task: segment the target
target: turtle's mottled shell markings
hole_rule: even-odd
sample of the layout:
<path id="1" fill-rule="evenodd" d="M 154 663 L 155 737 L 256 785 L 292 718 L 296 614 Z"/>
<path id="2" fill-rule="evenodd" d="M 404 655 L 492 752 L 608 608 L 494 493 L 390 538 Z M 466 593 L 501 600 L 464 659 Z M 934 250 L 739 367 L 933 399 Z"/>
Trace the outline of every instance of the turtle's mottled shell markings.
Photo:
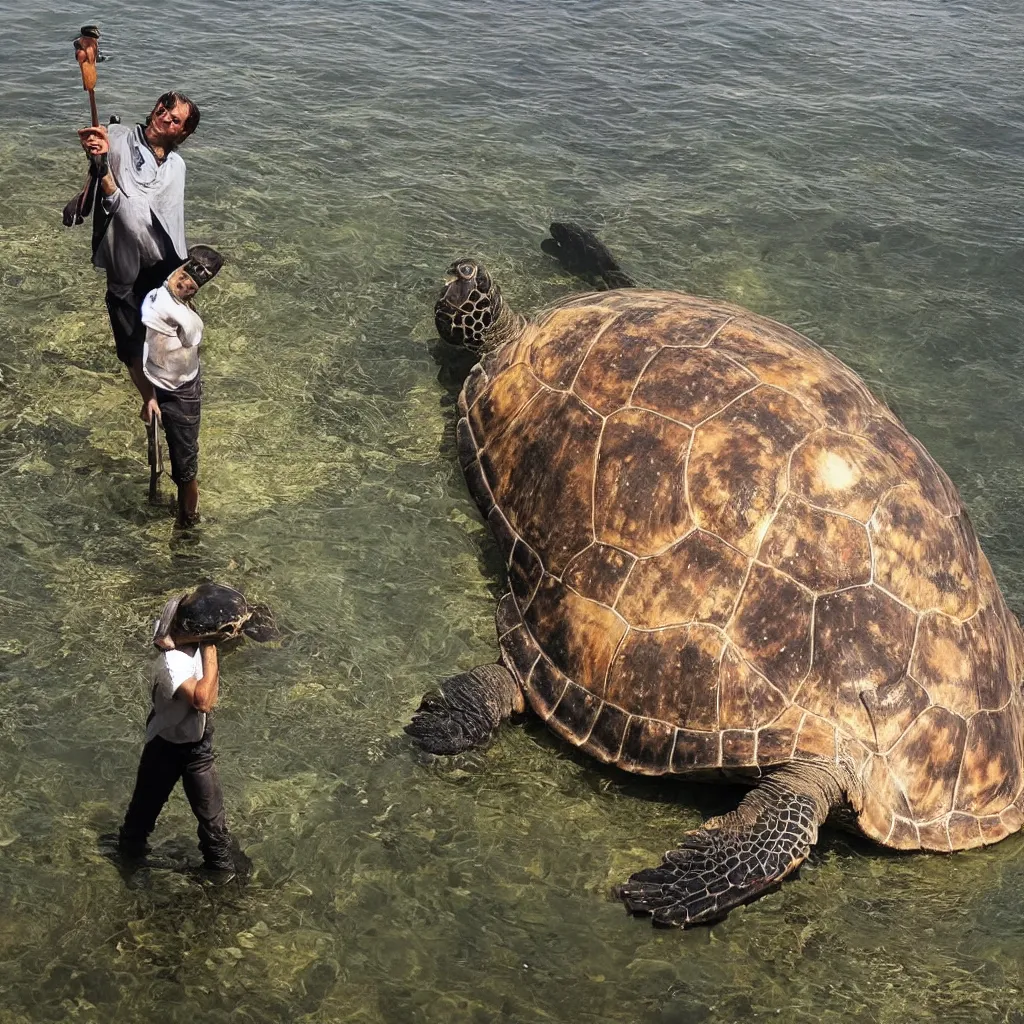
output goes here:
<path id="1" fill-rule="evenodd" d="M 627 408 L 614 413 L 605 420 L 593 479 L 593 528 L 595 540 L 620 547 L 640 557 L 656 555 L 685 535 L 693 523 L 683 484 L 692 431 L 686 426 L 646 410 Z"/>
<path id="2" fill-rule="evenodd" d="M 802 335 L 739 308 L 667 292 L 615 291 L 575 297 L 538 318 L 519 339 L 490 355 L 471 373 L 460 402 L 459 455 L 470 486 L 507 561 L 509 589 L 496 611 L 501 652 L 537 712 L 554 730 L 595 757 L 644 774 L 758 770 L 799 758 L 835 762 L 860 782 L 849 796 L 865 834 L 896 848 L 959 849 L 996 841 L 1024 824 L 1024 711 L 1021 694 L 1024 636 L 1005 604 L 954 486 L 919 444 L 848 368 Z"/>
<path id="3" fill-rule="evenodd" d="M 868 532 L 863 524 L 847 516 L 818 508 L 793 494 L 788 494 L 777 505 L 777 510 L 758 550 L 758 560 L 777 569 L 808 589 L 818 593 L 824 593 L 871 582 L 871 554 Z"/>

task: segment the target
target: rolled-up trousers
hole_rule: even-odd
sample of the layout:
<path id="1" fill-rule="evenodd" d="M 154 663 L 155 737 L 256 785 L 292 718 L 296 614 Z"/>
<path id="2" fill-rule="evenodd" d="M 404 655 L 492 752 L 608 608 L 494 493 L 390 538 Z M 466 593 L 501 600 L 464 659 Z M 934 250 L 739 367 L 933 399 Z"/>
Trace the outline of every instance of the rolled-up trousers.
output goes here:
<path id="1" fill-rule="evenodd" d="M 135 787 L 120 833 L 120 843 L 123 848 L 142 850 L 156 823 L 158 817 L 179 779 L 198 823 L 198 839 L 205 866 L 216 869 L 232 870 L 234 866 L 231 850 L 232 842 L 226 823 L 222 788 L 215 765 L 215 757 L 212 746 L 212 727 L 208 724 L 202 739 L 195 743 L 175 743 L 156 737 L 145 744 L 139 765 Z"/>

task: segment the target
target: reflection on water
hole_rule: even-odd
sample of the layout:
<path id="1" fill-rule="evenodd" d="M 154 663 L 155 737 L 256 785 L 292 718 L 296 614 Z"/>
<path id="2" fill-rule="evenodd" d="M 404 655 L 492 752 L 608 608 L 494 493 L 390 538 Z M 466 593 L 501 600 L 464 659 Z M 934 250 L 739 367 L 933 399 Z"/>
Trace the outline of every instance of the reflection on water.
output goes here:
<path id="1" fill-rule="evenodd" d="M 506 730 L 490 750 L 446 764 L 418 760 L 400 733 L 419 696 L 437 677 L 491 658 L 498 566 L 453 458 L 452 375 L 435 362 L 430 307 L 442 269 L 465 250 L 485 258 L 515 306 L 533 309 L 574 287 L 537 247 L 553 214 L 594 223 L 636 278 L 736 301 L 800 328 L 847 360 L 895 407 L 959 484 L 1012 606 L 1024 607 L 1020 255 L 1021 118 L 1013 89 L 1022 30 L 1010 7 L 992 1 L 979 10 L 894 2 L 879 15 L 808 3 L 711 5 L 379 4 L 199 5 L 93 5 L 113 59 L 100 66 L 100 112 L 135 116 L 168 82 L 185 86 L 205 107 L 200 133 L 188 146 L 190 239 L 215 242 L 231 261 L 201 297 L 208 328 L 201 475 L 206 522 L 194 537 L 173 537 L 168 508 L 147 506 L 144 437 L 102 319 L 102 281 L 86 267 L 86 237 L 59 229 L 59 210 L 81 178 L 71 133 L 86 107 L 69 54 L 76 23 L 44 4 L 9 15 L 0 50 L 0 479 L 0 1020 L 494 1021 L 735 1021 L 770 1015 L 793 1021 L 1015 1020 L 1024 981 L 1021 839 L 956 857 L 891 856 L 847 836 L 827 834 L 801 878 L 708 931 L 662 933 L 626 918 L 607 892 L 732 794 L 630 778 L 575 757 L 538 726 Z M 181 869 L 196 861 L 191 814 L 179 796 L 163 815 L 152 865 L 125 882 L 96 845 L 121 815 L 138 759 L 147 623 L 169 592 L 204 577 L 223 579 L 272 604 L 288 630 L 279 646 L 241 647 L 225 658 L 217 737 L 232 826 L 257 866 L 247 889 L 204 890 Z"/>

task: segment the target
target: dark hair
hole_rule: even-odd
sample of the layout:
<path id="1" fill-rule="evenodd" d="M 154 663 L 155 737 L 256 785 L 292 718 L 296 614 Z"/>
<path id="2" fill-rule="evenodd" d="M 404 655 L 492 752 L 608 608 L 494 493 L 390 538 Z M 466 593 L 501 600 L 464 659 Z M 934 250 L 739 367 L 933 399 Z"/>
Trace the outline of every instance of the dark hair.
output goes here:
<path id="1" fill-rule="evenodd" d="M 184 122 L 185 138 L 191 135 L 199 125 L 201 115 L 198 105 L 185 94 L 175 91 L 169 91 L 160 96 L 154 105 L 154 111 L 157 106 L 162 106 L 169 111 L 180 102 L 188 106 L 188 112 Z M 152 111 L 145 121 L 147 128 L 152 117 Z"/>

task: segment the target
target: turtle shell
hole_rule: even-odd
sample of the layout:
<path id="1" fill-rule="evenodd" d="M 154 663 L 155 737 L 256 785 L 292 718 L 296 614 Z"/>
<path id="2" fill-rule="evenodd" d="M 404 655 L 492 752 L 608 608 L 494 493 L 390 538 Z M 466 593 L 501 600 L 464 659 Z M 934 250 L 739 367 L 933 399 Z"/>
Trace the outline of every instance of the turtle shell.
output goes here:
<path id="1" fill-rule="evenodd" d="M 576 297 L 549 310 L 474 368 L 460 396 L 459 453 L 468 484 L 506 559 L 509 591 L 498 604 L 497 625 L 503 661 L 515 673 L 535 711 L 561 736 L 600 760 L 643 774 L 759 771 L 792 760 L 832 761 L 855 781 L 847 798 L 863 832 L 896 848 L 959 849 L 997 841 L 1024 822 L 1021 688 L 1024 636 L 1008 609 L 954 485 L 918 442 L 848 367 L 801 334 L 741 308 L 669 292 L 622 290 Z"/>
<path id="2" fill-rule="evenodd" d="M 275 637 L 277 632 L 272 613 L 266 605 L 250 605 L 242 593 L 229 586 L 213 582 L 204 582 L 182 597 L 174 614 L 174 631 L 194 638 L 218 641 L 234 639 L 243 634 L 262 643 Z"/>
<path id="3" fill-rule="evenodd" d="M 195 638 L 207 638 L 228 639 L 240 635 L 242 627 L 249 617 L 249 606 L 244 596 L 238 591 L 226 585 L 210 582 L 199 585 L 183 597 L 174 616 L 174 626 L 176 631 Z"/>

